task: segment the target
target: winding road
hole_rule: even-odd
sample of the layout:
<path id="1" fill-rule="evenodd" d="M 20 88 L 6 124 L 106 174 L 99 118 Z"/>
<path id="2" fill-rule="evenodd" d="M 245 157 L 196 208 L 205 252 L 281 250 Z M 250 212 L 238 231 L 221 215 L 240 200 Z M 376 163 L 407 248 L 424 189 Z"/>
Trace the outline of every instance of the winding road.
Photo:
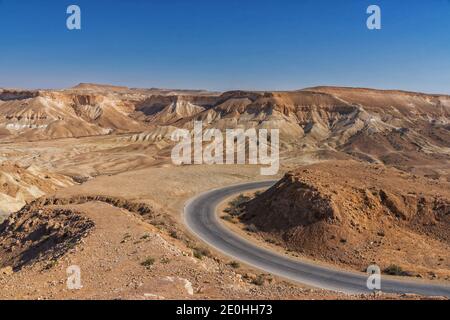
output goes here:
<path id="1" fill-rule="evenodd" d="M 184 219 L 187 226 L 195 235 L 214 248 L 235 259 L 265 271 L 309 286 L 352 294 L 372 292 L 366 287 L 367 275 L 363 273 L 344 271 L 296 259 L 264 249 L 252 243 L 226 228 L 218 219 L 216 215 L 216 208 L 223 200 L 233 195 L 254 189 L 267 188 L 273 185 L 276 181 L 262 181 L 235 185 L 209 191 L 199 195 L 188 201 L 184 209 Z M 431 296 L 443 296 L 450 297 L 450 286 L 442 284 L 432 284 L 422 281 L 402 280 L 382 275 L 381 284 L 381 291 L 389 293 L 407 293 Z"/>

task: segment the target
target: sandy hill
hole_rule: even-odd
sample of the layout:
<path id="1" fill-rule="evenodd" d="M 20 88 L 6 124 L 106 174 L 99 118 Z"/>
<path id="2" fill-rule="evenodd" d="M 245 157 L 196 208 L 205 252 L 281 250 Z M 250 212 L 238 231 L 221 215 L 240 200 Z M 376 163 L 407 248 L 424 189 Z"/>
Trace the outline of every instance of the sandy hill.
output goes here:
<path id="1" fill-rule="evenodd" d="M 10 134 L 8 138 L 15 137 L 19 139 L 34 140 L 55 138 L 76 137 L 96 135 L 103 135 L 115 132 L 139 131 L 143 126 L 128 116 L 134 109 L 130 102 L 115 95 L 73 92 L 39 91 L 37 92 L 26 92 L 4 93 L 0 97 L 0 123 L 5 135 Z"/>
<path id="2" fill-rule="evenodd" d="M 76 90 L 85 90 L 104 91 L 125 91 L 129 90 L 129 88 L 124 86 L 117 86 L 105 84 L 84 83 L 81 83 L 77 85 L 71 88 L 71 89 Z"/>

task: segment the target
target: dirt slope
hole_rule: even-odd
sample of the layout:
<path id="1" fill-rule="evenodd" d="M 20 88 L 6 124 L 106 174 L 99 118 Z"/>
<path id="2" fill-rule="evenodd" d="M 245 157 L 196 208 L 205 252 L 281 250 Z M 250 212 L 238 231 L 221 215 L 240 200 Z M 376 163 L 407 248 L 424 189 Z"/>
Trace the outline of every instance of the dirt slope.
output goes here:
<path id="1" fill-rule="evenodd" d="M 266 275 L 263 283 L 257 284 L 253 283 L 257 276 L 243 268 L 236 269 L 212 256 L 194 256 L 192 247 L 188 247 L 174 236 L 169 236 L 134 213 L 102 202 L 94 202 L 57 206 L 50 206 L 37 211 L 25 211 L 2 226 L 5 230 L 0 240 L 2 258 L 0 272 L 1 298 L 16 299 L 136 299 L 140 300 L 179 299 L 261 299 L 265 298 L 274 299 L 388 299 L 392 296 L 352 296 L 298 287 Z M 68 277 L 67 268 L 74 265 L 79 267 L 81 272 L 80 277 L 82 288 L 78 290 L 69 290 L 66 284 Z M 8 250 L 13 241 L 13 250 Z M 35 238 L 30 238 L 30 234 L 36 234 Z M 37 237 L 43 233 L 48 237 Z"/>

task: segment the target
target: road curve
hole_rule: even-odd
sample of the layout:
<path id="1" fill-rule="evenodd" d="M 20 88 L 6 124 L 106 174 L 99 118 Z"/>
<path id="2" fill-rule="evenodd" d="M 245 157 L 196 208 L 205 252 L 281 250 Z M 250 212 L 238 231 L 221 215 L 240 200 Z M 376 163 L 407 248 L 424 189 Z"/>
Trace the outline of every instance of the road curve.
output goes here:
<path id="1" fill-rule="evenodd" d="M 301 283 L 311 286 L 330 290 L 348 293 L 367 293 L 371 292 L 366 286 L 367 276 L 363 273 L 344 271 L 307 262 L 293 259 L 260 247 L 242 238 L 225 227 L 218 220 L 216 214 L 216 207 L 227 197 L 253 189 L 267 188 L 273 185 L 276 181 L 262 181 L 230 186 L 209 191 L 194 197 L 186 203 L 184 210 L 184 219 L 186 224 L 191 231 L 209 245 L 231 257 L 270 273 Z M 395 279 L 391 277 L 383 276 L 381 282 L 381 291 L 389 293 L 407 293 L 431 296 L 443 296 L 450 297 L 450 286 L 442 284 L 430 284 L 425 282 Z"/>

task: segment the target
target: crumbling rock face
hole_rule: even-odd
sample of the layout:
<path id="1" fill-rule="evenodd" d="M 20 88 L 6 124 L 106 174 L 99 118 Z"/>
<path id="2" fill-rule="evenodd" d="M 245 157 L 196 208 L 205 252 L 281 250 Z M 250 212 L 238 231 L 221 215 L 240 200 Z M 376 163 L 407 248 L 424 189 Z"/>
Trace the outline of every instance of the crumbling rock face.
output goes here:
<path id="1" fill-rule="evenodd" d="M 0 89 L 0 101 L 19 100 L 29 99 L 32 98 L 39 96 L 39 91 L 32 91 L 12 90 L 4 90 Z"/>
<path id="2" fill-rule="evenodd" d="M 25 266 L 40 261 L 52 262 L 60 258 L 69 250 L 79 243 L 81 239 L 87 236 L 89 232 L 95 225 L 92 221 L 80 214 L 71 210 L 63 209 L 51 209 L 49 208 L 39 209 L 26 206 L 21 210 L 9 216 L 0 226 L 0 267 L 10 267 L 15 270 L 19 270 Z"/>
<path id="3" fill-rule="evenodd" d="M 39 207 L 53 205 L 60 205 L 81 204 L 94 201 L 103 202 L 111 205 L 115 207 L 120 208 L 139 214 L 143 216 L 152 216 L 152 217 L 157 215 L 154 211 L 149 205 L 142 203 L 138 203 L 132 202 L 122 198 L 117 197 L 113 197 L 101 195 L 78 195 L 80 196 L 69 197 L 71 198 L 49 197 L 43 197 L 35 200 L 28 205 L 31 207 Z"/>
<path id="4" fill-rule="evenodd" d="M 264 229 L 268 231 L 281 230 L 285 228 L 286 224 L 290 226 L 307 226 L 322 221 L 326 221 L 332 223 L 340 220 L 340 213 L 338 208 L 334 205 L 329 196 L 323 194 L 311 184 L 306 181 L 302 181 L 298 179 L 291 173 L 286 175 L 273 187 L 248 205 L 249 212 L 258 212 L 264 208 L 267 213 L 266 219 L 270 220 L 272 223 L 268 224 Z M 244 219 L 251 219 L 251 215 L 247 215 Z"/>
<path id="5" fill-rule="evenodd" d="M 85 106 L 95 106 L 103 102 L 103 96 L 99 95 L 91 94 L 76 94 L 72 96 L 73 102 L 74 105 L 78 106 L 82 105 Z"/>
<path id="6" fill-rule="evenodd" d="M 60 197 L 42 197 L 35 200 L 25 207 L 30 209 L 56 206 L 78 205 L 90 202 L 102 202 L 118 208 L 126 210 L 139 216 L 144 220 L 158 228 L 163 229 L 170 233 L 180 233 L 180 231 L 174 222 L 172 217 L 166 214 L 156 211 L 149 205 L 145 203 L 134 202 L 123 198 L 103 195 L 80 195 L 66 198 Z"/>

